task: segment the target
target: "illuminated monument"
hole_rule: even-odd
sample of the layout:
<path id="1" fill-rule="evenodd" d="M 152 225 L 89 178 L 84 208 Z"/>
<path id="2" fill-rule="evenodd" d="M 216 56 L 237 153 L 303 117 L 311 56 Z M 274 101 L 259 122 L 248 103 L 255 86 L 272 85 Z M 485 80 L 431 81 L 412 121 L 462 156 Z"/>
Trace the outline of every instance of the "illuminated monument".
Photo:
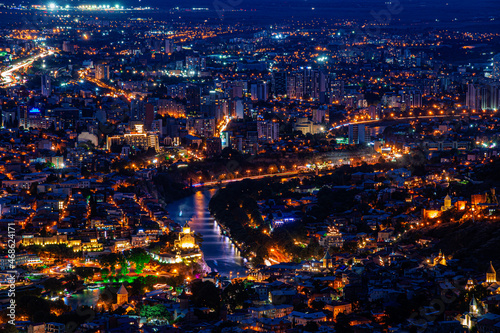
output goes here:
<path id="1" fill-rule="evenodd" d="M 185 260 L 192 261 L 196 261 L 202 258 L 202 254 L 199 246 L 196 242 L 196 237 L 195 239 L 194 233 L 189 226 L 190 225 L 186 222 L 181 231 L 178 235 L 178 239 L 174 241 L 173 247 L 168 249 L 164 252 L 158 254 L 154 253 L 151 254 L 152 258 L 162 263 L 172 264 L 175 263 L 180 263 Z"/>
<path id="2" fill-rule="evenodd" d="M 187 221 L 183 228 L 182 232 L 179 233 L 178 241 L 177 239 L 174 243 L 174 245 L 175 249 L 182 250 L 186 250 L 196 248 L 197 246 L 195 238 L 189 226 L 188 222 Z"/>

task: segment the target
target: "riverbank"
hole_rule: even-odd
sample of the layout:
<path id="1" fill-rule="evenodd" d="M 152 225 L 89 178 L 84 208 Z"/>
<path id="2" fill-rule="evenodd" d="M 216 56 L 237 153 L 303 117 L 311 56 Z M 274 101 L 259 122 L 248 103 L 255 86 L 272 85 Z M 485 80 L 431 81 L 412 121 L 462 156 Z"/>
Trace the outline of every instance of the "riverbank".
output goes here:
<path id="1" fill-rule="evenodd" d="M 210 200 L 217 190 L 213 189 L 205 191 L 197 191 L 192 195 L 167 204 L 166 209 L 169 213 L 172 220 L 182 225 L 188 222 L 192 230 L 202 236 L 201 250 L 203 254 L 204 261 L 211 270 L 225 276 L 235 275 L 239 274 L 242 275 L 246 273 L 245 260 L 240 254 L 240 250 L 227 235 L 224 235 L 223 229 L 219 224 L 211 215 L 208 208 Z"/>

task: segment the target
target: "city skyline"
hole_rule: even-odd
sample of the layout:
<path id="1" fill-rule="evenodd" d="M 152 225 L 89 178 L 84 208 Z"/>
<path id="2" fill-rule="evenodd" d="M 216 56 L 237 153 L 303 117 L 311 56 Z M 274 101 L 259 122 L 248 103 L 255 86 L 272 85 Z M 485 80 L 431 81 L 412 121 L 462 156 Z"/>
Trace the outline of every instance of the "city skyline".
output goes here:
<path id="1" fill-rule="evenodd" d="M 54 1 L 0 3 L 0 332 L 56 333 L 251 332 L 299 333 L 306 332 L 430 332 L 497 332 L 500 324 L 499 235 L 500 217 L 500 3 L 496 1 L 364 0 L 342 1 L 160 1 L 136 0 L 112 2 Z"/>

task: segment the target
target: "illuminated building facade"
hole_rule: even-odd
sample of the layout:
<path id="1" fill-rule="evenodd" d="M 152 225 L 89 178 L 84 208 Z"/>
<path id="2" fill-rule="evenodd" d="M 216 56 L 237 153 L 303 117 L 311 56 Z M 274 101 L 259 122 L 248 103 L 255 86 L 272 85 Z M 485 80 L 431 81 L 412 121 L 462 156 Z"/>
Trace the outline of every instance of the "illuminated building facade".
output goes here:
<path id="1" fill-rule="evenodd" d="M 157 134 L 143 133 L 124 133 L 126 134 L 107 137 L 107 143 L 106 147 L 109 151 L 112 145 L 119 145 L 126 144 L 134 148 L 138 148 L 143 149 L 154 148 L 157 152 L 159 149 L 159 140 Z"/>

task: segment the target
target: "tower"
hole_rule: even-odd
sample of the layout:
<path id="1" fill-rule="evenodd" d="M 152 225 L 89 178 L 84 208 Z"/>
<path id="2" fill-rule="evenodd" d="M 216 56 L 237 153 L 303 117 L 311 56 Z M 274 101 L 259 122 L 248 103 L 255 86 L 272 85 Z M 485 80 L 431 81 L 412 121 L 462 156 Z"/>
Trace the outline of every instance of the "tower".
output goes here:
<path id="1" fill-rule="evenodd" d="M 448 195 L 447 195 L 444 200 L 444 205 L 446 210 L 447 209 L 451 208 L 451 197 Z"/>
<path id="2" fill-rule="evenodd" d="M 470 315 L 475 316 L 479 315 L 478 314 L 478 305 L 474 295 L 473 295 L 469 305 L 469 311 Z"/>
<path id="3" fill-rule="evenodd" d="M 486 273 L 486 283 L 497 283 L 496 272 L 493 266 L 491 261 L 490 260 L 490 265 Z"/>
<path id="4" fill-rule="evenodd" d="M 322 259 L 323 268 L 332 268 L 333 261 L 331 255 L 330 255 L 328 250 L 326 250 L 325 253 L 324 257 Z"/>
<path id="5" fill-rule="evenodd" d="M 187 221 L 183 227 L 183 231 L 181 231 L 185 234 L 189 234 L 190 232 L 190 228 L 188 223 Z"/>
<path id="6" fill-rule="evenodd" d="M 483 314 L 482 309 L 480 308 L 478 303 L 474 295 L 473 294 L 470 302 L 469 305 L 469 310 L 465 315 L 461 321 L 462 325 L 466 326 L 470 329 L 474 326 L 476 325 L 478 317 Z"/>
<path id="7" fill-rule="evenodd" d="M 447 195 L 444 200 L 444 205 L 442 207 L 442 211 L 444 211 L 448 210 L 452 208 L 452 201 L 450 196 L 448 195 Z"/>
<path id="8" fill-rule="evenodd" d="M 126 289 L 123 284 L 122 284 L 120 288 L 117 293 L 117 305 L 122 305 L 128 302 L 128 293 Z"/>
<path id="9" fill-rule="evenodd" d="M 469 277 L 467 281 L 465 289 L 468 290 L 469 290 L 473 289 L 475 285 L 474 284 L 474 280 L 473 282 L 472 278 Z"/>
<path id="10" fill-rule="evenodd" d="M 444 254 L 443 254 L 441 250 L 440 249 L 438 256 L 434 258 L 433 263 L 433 265 L 441 265 L 446 266 L 447 264 L 446 258 Z"/>

